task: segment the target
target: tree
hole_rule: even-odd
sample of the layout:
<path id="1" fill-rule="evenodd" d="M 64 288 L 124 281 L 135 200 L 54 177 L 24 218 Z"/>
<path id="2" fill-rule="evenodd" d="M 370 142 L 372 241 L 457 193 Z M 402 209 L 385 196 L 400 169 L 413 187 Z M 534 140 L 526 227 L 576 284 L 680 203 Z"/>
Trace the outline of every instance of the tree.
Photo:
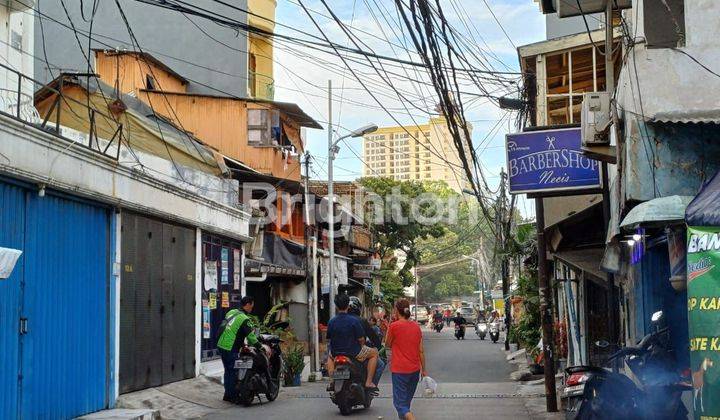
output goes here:
<path id="1" fill-rule="evenodd" d="M 427 223 L 412 216 L 414 204 L 417 212 L 423 218 L 429 218 L 436 215 L 436 209 L 429 203 L 424 203 L 419 199 L 431 192 L 423 183 L 412 181 L 400 181 L 389 178 L 362 178 L 359 183 L 373 196 L 368 199 L 368 204 L 365 209 L 366 219 L 370 221 L 370 225 L 375 237 L 378 251 L 384 263 L 388 262 L 394 258 L 395 251 L 402 251 L 406 257 L 405 262 L 402 267 L 396 267 L 396 275 L 385 274 L 384 281 L 390 283 L 386 286 L 394 290 L 397 279 L 404 286 L 410 286 L 415 281 L 411 271 L 419 262 L 421 257 L 417 245 L 419 240 L 442 236 L 445 232 L 444 226 L 440 222 Z M 371 205 L 378 202 L 382 205 L 378 207 Z M 381 289 L 383 284 L 383 277 L 381 277 Z M 377 214 L 382 210 L 383 214 Z"/>

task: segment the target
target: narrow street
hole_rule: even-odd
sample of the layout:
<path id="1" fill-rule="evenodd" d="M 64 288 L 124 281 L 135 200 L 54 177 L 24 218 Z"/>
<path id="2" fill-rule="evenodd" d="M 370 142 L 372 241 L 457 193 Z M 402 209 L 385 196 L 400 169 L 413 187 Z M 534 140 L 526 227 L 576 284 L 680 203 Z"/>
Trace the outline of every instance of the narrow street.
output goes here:
<path id="1" fill-rule="evenodd" d="M 531 418 L 525 405 L 526 397 L 517 395 L 519 385 L 509 380 L 511 366 L 506 362 L 501 343 L 494 344 L 488 340 L 480 340 L 469 328 L 465 341 L 459 341 L 454 338 L 452 327 L 443 329 L 440 334 L 423 327 L 425 348 L 429 373 L 439 384 L 437 396 L 425 399 L 420 388 L 413 403 L 413 411 L 419 419 L 437 419 L 453 417 L 464 418 Z M 298 388 L 284 388 L 278 400 L 269 404 L 255 404 L 251 407 L 234 407 L 216 412 L 206 417 L 210 419 L 244 418 L 283 419 L 295 418 L 316 419 L 342 418 L 337 408 L 330 400 L 325 390 L 326 382 L 304 384 Z M 354 411 L 350 418 L 361 419 L 397 418 L 393 406 L 390 374 L 387 369 L 380 383 L 381 396 L 374 400 L 370 409 Z"/>

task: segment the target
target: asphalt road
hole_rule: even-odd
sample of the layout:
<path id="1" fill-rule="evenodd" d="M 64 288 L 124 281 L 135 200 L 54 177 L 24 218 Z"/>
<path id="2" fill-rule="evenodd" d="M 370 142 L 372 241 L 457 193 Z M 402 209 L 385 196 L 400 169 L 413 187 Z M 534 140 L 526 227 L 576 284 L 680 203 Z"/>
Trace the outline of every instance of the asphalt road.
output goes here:
<path id="1" fill-rule="evenodd" d="M 428 374 L 438 382 L 438 395 L 426 399 L 419 388 L 412 406 L 418 419 L 483 418 L 525 419 L 533 417 L 526 407 L 524 398 L 517 396 L 517 383 L 510 382 L 509 376 L 511 369 L 504 356 L 501 343 L 493 344 L 487 339 L 483 341 L 476 337 L 471 329 L 467 330 L 466 340 L 460 342 L 454 338 L 452 328 L 444 328 L 440 334 L 435 332 L 423 326 L 424 342 L 427 356 Z M 330 400 L 325 390 L 326 382 L 321 382 L 283 390 L 276 402 L 248 407 L 234 406 L 203 416 L 214 419 L 243 418 L 278 419 L 341 419 L 338 409 Z M 392 391 L 390 383 L 390 373 L 386 371 L 380 384 L 380 395 L 368 410 L 357 410 L 350 415 L 350 419 L 396 419 L 397 415 L 392 405 Z"/>
<path id="2" fill-rule="evenodd" d="M 439 383 L 476 383 L 509 381 L 511 369 L 502 352 L 503 346 L 502 342 L 493 344 L 487 336 L 485 340 L 480 340 L 474 333 L 473 327 L 467 327 L 465 340 L 455 340 L 454 335 L 454 328 L 451 323 L 450 327 L 445 326 L 439 334 L 426 326 L 422 327 L 428 374 Z M 390 383 L 390 375 L 387 370 L 380 382 Z"/>

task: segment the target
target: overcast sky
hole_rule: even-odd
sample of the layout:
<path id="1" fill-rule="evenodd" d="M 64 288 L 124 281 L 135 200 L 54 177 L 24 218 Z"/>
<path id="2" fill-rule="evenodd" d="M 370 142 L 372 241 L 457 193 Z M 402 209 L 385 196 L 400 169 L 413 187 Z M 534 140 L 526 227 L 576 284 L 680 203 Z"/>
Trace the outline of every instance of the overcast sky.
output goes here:
<path id="1" fill-rule="evenodd" d="M 351 67 L 361 76 L 378 100 L 391 111 L 392 116 L 385 112 L 336 56 L 275 41 L 275 66 L 276 100 L 296 103 L 326 128 L 328 117 L 327 83 L 330 78 L 333 84 L 333 122 L 340 135 L 370 122 L 382 126 L 397 125 L 395 119 L 406 125 L 422 124 L 427 121 L 435 101 L 431 87 L 402 81 L 405 70 L 391 65 L 384 68 L 390 72 L 399 72 L 393 84 L 403 93 L 403 100 L 375 74 L 372 67 L 351 62 Z M 495 70 L 518 71 L 517 46 L 542 40 L 545 34 L 544 18 L 533 0 L 486 0 L 506 31 L 507 37 L 482 0 L 442 0 L 444 10 L 451 24 L 482 51 Z M 362 47 L 375 53 L 405 59 L 420 60 L 411 55 L 401 41 L 400 27 L 392 0 L 332 0 L 328 2 L 341 20 L 365 43 Z M 474 126 L 473 141 L 481 156 L 489 182 L 497 184 L 500 169 L 505 163 L 503 140 L 506 133 L 513 130 L 512 118 L 485 99 L 465 97 L 466 117 Z M 309 37 L 283 25 L 287 25 L 315 36 L 323 36 L 295 0 L 277 0 L 276 32 L 305 38 Z M 335 180 L 353 180 L 361 175 L 362 163 L 355 153 L 361 156 L 361 139 L 351 139 L 348 144 L 343 144 L 335 165 Z M 308 130 L 308 149 L 314 157 L 312 179 L 327 179 L 327 130 Z M 327 10 L 319 0 L 304 0 L 318 24 L 331 40 L 342 45 L 355 46 L 330 17 Z M 362 57 L 352 56 L 354 60 L 366 63 Z M 409 75 L 418 76 L 411 69 Z"/>

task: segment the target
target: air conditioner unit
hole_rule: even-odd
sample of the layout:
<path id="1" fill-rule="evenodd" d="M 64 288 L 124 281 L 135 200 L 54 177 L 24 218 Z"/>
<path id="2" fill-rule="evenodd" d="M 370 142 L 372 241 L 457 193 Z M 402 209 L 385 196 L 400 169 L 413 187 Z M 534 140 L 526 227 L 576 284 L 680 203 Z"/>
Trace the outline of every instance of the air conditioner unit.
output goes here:
<path id="1" fill-rule="evenodd" d="M 611 121 L 610 114 L 610 94 L 607 92 L 596 92 L 592 93 L 584 93 L 581 108 L 581 132 L 582 144 L 584 147 L 609 144 L 609 137 L 605 132 Z"/>
<path id="2" fill-rule="evenodd" d="M 612 5 L 614 10 L 630 8 L 632 7 L 632 0 L 553 0 L 554 8 L 557 11 L 558 17 L 562 18 L 602 12 L 606 10 L 607 1 L 612 1 L 616 3 Z"/>

